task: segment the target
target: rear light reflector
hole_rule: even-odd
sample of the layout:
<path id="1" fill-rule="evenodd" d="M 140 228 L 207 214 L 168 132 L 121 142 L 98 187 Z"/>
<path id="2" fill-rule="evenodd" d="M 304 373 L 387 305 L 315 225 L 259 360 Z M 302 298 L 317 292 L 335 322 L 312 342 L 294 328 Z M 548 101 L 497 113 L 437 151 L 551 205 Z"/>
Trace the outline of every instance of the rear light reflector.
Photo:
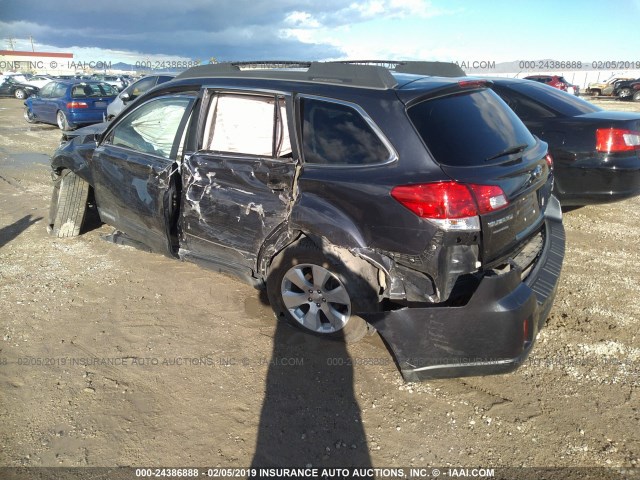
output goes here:
<path id="1" fill-rule="evenodd" d="M 78 109 L 89 108 L 87 103 L 83 102 L 82 102 L 72 101 L 74 102 L 68 102 L 66 105 L 68 110 L 69 109 Z"/>
<path id="2" fill-rule="evenodd" d="M 393 188 L 391 192 L 392 197 L 419 217 L 429 220 L 437 224 L 442 228 L 448 230 L 479 230 L 479 215 L 488 213 L 502 209 L 509 203 L 502 189 L 497 186 L 471 184 L 467 185 L 452 181 L 444 182 L 398 186 Z"/>
<path id="3" fill-rule="evenodd" d="M 545 160 L 548 166 L 550 171 L 553 170 L 553 164 L 554 166 L 553 158 L 549 152 L 545 157 Z"/>
<path id="4" fill-rule="evenodd" d="M 640 150 L 640 132 L 625 129 L 610 128 L 606 129 L 596 129 L 596 150 L 600 152 L 610 153 Z"/>

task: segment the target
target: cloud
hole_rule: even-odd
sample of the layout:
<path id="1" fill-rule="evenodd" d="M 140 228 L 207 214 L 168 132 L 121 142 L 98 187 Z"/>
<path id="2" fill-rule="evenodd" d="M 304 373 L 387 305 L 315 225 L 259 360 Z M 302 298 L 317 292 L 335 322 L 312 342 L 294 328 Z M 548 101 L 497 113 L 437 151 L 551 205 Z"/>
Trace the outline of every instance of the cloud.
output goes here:
<path id="1" fill-rule="evenodd" d="M 345 55 L 345 50 L 338 39 L 340 31 L 365 22 L 397 18 L 427 18 L 444 13 L 425 0 L 322 0 L 279 0 L 275 2 L 264 0 L 194 0 L 179 3 L 172 0 L 111 0 L 107 2 L 78 2 L 74 0 L 57 0 L 53 2 L 42 2 L 38 0 L 22 0 L 18 3 L 7 0 L 0 0 L 3 18 L 0 22 L 0 35 L 26 40 L 31 35 L 38 44 L 62 48 L 94 48 L 110 51 L 139 52 L 143 55 L 161 55 L 191 58 L 207 58 L 214 56 L 220 60 L 261 59 L 278 58 L 315 59 L 338 58 Z"/>

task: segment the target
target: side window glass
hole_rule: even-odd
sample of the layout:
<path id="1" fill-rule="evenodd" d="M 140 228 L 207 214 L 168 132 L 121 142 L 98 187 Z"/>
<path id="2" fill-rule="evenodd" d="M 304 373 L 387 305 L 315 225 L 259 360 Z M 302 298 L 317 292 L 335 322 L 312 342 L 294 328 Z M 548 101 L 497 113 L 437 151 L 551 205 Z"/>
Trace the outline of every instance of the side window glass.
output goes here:
<path id="1" fill-rule="evenodd" d="M 145 92 L 151 88 L 155 85 L 155 78 L 149 78 L 143 79 L 136 83 L 130 93 L 131 98 L 135 98 Z"/>
<path id="2" fill-rule="evenodd" d="M 56 83 L 52 82 L 50 82 L 43 87 L 40 92 L 40 97 L 44 98 L 48 98 L 52 96 L 52 94 L 53 90 L 56 85 Z"/>
<path id="3" fill-rule="evenodd" d="M 152 154 L 170 160 L 172 151 L 176 142 L 176 138 L 181 121 L 192 100 L 190 97 L 163 97 L 149 101 L 125 117 L 114 129 L 111 136 L 111 141 L 113 145 L 132 149 L 142 153 Z"/>
<path id="4" fill-rule="evenodd" d="M 304 158 L 306 163 L 328 165 L 361 165 L 381 163 L 389 160 L 391 153 L 373 129 L 356 109 L 347 105 L 302 97 L 301 102 L 302 128 L 302 138 Z"/>
<path id="5" fill-rule="evenodd" d="M 284 98 L 272 96 L 230 94 L 220 94 L 213 97 L 209 107 L 204 135 L 203 150 L 250 155 L 273 158 L 289 157 L 292 151 L 289 136 Z"/>
<path id="6" fill-rule="evenodd" d="M 57 84 L 52 94 L 53 97 L 57 98 L 64 97 L 66 93 L 67 89 L 67 85 L 63 84 Z"/>
<path id="7" fill-rule="evenodd" d="M 551 118 L 556 116 L 554 113 L 542 105 L 524 96 L 512 91 L 507 92 L 501 89 L 496 91 L 499 95 L 519 117 L 522 121 L 535 120 L 543 118 Z"/>

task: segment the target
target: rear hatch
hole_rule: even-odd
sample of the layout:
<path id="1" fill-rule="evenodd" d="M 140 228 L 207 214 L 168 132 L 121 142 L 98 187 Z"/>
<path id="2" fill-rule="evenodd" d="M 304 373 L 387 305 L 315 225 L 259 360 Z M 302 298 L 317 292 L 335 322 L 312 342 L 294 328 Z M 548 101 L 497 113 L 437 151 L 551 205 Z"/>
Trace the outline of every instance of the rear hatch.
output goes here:
<path id="1" fill-rule="evenodd" d="M 454 181 L 468 186 L 473 192 L 478 208 L 481 237 L 481 261 L 485 269 L 497 266 L 516 254 L 541 230 L 544 210 L 551 193 L 551 159 L 547 155 L 547 144 L 534 137 L 510 108 L 484 82 L 464 80 L 440 92 L 432 93 L 408 104 L 408 115 L 435 160 L 448 177 Z"/>
<path id="2" fill-rule="evenodd" d="M 114 87 L 106 83 L 82 83 L 73 86 L 71 91 L 72 105 L 68 108 L 89 111 L 93 111 L 106 112 L 107 106 L 115 97 L 117 93 Z"/>

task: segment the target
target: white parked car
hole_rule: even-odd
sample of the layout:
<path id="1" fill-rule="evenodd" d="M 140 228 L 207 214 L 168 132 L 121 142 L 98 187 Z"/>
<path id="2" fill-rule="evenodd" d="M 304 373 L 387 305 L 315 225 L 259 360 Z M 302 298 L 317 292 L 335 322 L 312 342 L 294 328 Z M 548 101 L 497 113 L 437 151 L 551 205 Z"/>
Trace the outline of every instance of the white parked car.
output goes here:
<path id="1" fill-rule="evenodd" d="M 24 81 L 21 83 L 26 83 L 26 84 L 35 86 L 40 89 L 45 85 L 53 80 L 51 77 L 44 75 L 35 75 Z"/>

